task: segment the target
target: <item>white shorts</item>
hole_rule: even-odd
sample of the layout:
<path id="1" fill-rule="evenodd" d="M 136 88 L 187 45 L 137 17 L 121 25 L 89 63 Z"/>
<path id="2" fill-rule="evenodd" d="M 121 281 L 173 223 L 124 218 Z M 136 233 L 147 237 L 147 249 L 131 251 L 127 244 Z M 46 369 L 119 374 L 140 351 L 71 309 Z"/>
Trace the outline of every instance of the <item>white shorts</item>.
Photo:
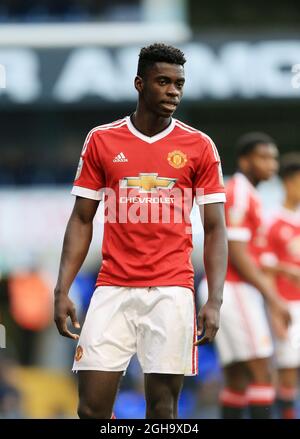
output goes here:
<path id="1" fill-rule="evenodd" d="M 264 301 L 262 296 L 255 288 L 248 284 L 240 282 L 226 282 L 224 286 L 223 302 L 220 315 L 220 327 L 215 339 L 220 358 L 221 364 L 225 366 L 235 362 L 245 361 L 258 358 L 266 358 L 272 356 L 273 352 L 273 347 L 272 338 L 264 306 Z M 207 283 L 205 278 L 201 283 L 199 288 L 201 303 L 205 303 L 208 296 Z"/>
<path id="2" fill-rule="evenodd" d="M 289 301 L 288 305 L 291 316 L 292 321 L 288 331 L 288 336 L 286 340 L 275 339 L 275 355 L 276 363 L 278 368 L 298 368 L 300 365 L 300 301 Z"/>
<path id="3" fill-rule="evenodd" d="M 132 356 L 136 353 L 141 366 L 144 373 L 153 373 L 195 375 L 198 373 L 198 367 L 197 348 L 192 346 L 197 337 L 194 293 L 188 288 L 171 286 L 138 288 L 113 286 L 99 286 L 94 292 L 79 339 L 73 366 L 73 370 L 126 371 Z"/>

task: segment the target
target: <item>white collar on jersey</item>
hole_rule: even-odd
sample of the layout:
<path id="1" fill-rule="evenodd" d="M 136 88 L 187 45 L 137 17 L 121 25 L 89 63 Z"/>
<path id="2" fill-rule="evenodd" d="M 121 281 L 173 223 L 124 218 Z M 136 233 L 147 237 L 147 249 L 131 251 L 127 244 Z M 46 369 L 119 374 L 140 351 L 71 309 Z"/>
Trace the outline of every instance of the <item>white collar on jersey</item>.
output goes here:
<path id="1" fill-rule="evenodd" d="M 258 194 L 258 190 L 257 189 L 243 173 L 239 171 L 238 171 L 236 172 L 235 172 L 234 176 L 238 178 L 242 184 L 244 184 L 248 186 L 248 187 L 251 191 L 257 198 Z"/>
<path id="2" fill-rule="evenodd" d="M 130 116 L 126 116 L 126 118 L 127 126 L 130 132 L 135 136 L 148 143 L 153 143 L 165 137 L 172 132 L 175 126 L 176 119 L 171 118 L 171 122 L 168 127 L 159 133 L 151 137 L 145 135 L 139 131 L 135 128 L 131 121 Z"/>

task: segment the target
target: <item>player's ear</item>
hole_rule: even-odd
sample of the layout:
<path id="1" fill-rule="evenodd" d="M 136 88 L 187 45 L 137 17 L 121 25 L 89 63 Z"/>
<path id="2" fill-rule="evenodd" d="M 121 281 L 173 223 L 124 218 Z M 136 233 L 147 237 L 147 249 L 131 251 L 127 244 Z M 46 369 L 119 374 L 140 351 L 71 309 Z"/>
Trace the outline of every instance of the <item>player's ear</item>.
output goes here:
<path id="1" fill-rule="evenodd" d="M 134 83 L 135 89 L 139 92 L 137 93 L 141 93 L 143 90 L 144 81 L 143 80 L 140 76 L 137 75 L 135 78 Z"/>

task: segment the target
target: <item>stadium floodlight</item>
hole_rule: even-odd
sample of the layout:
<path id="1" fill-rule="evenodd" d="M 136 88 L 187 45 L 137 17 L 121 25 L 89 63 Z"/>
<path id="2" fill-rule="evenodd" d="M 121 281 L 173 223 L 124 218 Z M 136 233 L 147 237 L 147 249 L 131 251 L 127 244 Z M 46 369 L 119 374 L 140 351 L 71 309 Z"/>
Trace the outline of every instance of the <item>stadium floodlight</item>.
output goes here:
<path id="1" fill-rule="evenodd" d="M 191 30 L 186 23 L 169 21 L 171 22 L 151 22 L 115 23 L 78 23 L 24 24 L 2 24 L 0 28 L 0 47 L 9 47 L 16 46 L 40 48 L 59 47 L 78 47 L 94 45 L 98 45 L 110 47 L 147 44 L 156 41 L 164 41 L 165 43 L 174 44 L 182 43 L 190 39 L 191 35 Z"/>

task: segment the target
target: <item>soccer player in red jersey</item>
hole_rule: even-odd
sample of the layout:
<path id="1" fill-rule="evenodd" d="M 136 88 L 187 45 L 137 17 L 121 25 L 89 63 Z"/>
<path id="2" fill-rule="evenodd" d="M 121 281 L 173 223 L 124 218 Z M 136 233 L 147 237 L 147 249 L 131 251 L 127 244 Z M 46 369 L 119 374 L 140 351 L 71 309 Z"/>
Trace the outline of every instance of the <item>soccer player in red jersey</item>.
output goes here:
<path id="1" fill-rule="evenodd" d="M 248 133 L 239 140 L 237 153 L 238 171 L 227 183 L 225 212 L 229 245 L 228 269 L 224 289 L 224 300 L 221 313 L 220 326 L 216 341 L 224 373 L 224 388 L 220 395 L 220 402 L 223 418 L 242 418 L 248 405 L 251 418 L 270 418 L 275 395 L 270 369 L 270 358 L 273 352 L 272 339 L 264 307 L 264 301 L 270 311 L 280 325 L 280 329 L 285 330 L 289 320 L 288 310 L 276 294 L 259 264 L 260 258 L 265 248 L 265 241 L 260 200 L 256 187 L 259 182 L 270 179 L 277 170 L 277 162 L 278 150 L 272 139 L 263 133 Z M 204 279 L 200 287 L 201 295 L 205 297 L 207 287 Z"/>
<path id="2" fill-rule="evenodd" d="M 176 418 L 178 402 L 184 376 L 197 374 L 197 348 L 199 344 L 212 341 L 218 329 L 223 286 L 227 263 L 227 246 L 224 210 L 225 196 L 219 155 L 213 141 L 205 134 L 171 117 L 183 96 L 185 58 L 181 50 L 162 44 L 154 44 L 141 50 L 135 84 L 138 95 L 136 111 L 131 115 L 112 123 L 96 127 L 90 131 L 84 144 L 72 192 L 77 198 L 66 230 L 57 285 L 55 289 L 55 320 L 60 334 L 75 339 L 79 337 L 67 329 L 68 315 L 75 327 L 79 327 L 74 306 L 68 297 L 68 291 L 87 254 L 92 235 L 92 224 L 100 199 L 105 203 L 105 220 L 102 253 L 103 259 L 96 286 L 78 342 L 73 368 L 79 376 L 79 418 L 110 418 L 121 377 L 125 372 L 132 356 L 136 353 L 145 376 L 146 418 Z M 198 315 L 199 326 L 197 331 L 194 298 L 194 275 L 191 261 L 192 243 L 190 213 L 194 198 L 201 208 L 205 235 L 204 253 L 206 273 L 209 285 L 209 299 Z"/>
<path id="3" fill-rule="evenodd" d="M 300 153 L 289 153 L 282 157 L 280 173 L 284 188 L 285 195 L 283 205 L 273 217 L 268 229 L 267 236 L 268 240 L 267 244 L 268 252 L 263 255 L 263 263 L 270 268 L 274 275 L 278 293 L 288 304 L 292 320 L 286 339 L 275 338 L 275 355 L 278 372 L 278 382 L 277 397 L 280 415 L 284 419 L 292 419 L 296 417 L 295 408 L 295 402 L 297 394 L 298 378 L 300 363 Z"/>

